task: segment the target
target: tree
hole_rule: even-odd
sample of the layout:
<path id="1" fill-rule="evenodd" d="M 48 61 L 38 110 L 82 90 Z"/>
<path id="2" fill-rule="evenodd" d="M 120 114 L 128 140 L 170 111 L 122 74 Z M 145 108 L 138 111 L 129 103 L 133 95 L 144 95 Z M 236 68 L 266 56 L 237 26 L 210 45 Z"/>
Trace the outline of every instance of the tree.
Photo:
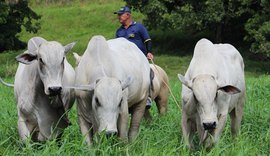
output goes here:
<path id="1" fill-rule="evenodd" d="M 204 32 L 205 36 L 218 43 L 221 42 L 227 42 L 231 43 L 248 41 L 251 45 L 251 51 L 257 53 L 262 53 L 270 56 L 270 45 L 270 0 L 263 0 L 259 1 L 255 0 L 199 0 L 201 1 L 193 0 L 125 0 L 129 6 L 130 6 L 146 15 L 145 23 L 150 29 L 177 30 L 187 32 L 187 34 L 196 34 Z"/>
<path id="2" fill-rule="evenodd" d="M 247 41 L 251 42 L 251 46 L 250 48 L 252 52 L 256 53 L 260 53 L 266 55 L 269 59 L 270 57 L 270 7 L 270 1 L 268 0 L 254 1 L 250 1 L 246 0 L 245 2 L 244 0 L 244 4 L 248 6 L 248 10 L 252 15 L 252 17 L 248 19 L 246 23 L 245 24 L 245 28 L 248 33 L 245 37 L 244 39 Z"/>
<path id="3" fill-rule="evenodd" d="M 22 26 L 27 30 L 25 31 L 36 33 L 40 28 L 38 21 L 39 18 L 40 20 L 40 16 L 38 15 L 32 10 L 28 7 L 28 1 L 26 0 L 20 0 L 14 1 L 10 0 L 8 1 L 0 0 L 0 52 L 1 52 L 5 50 L 18 49 L 25 48 L 26 44 L 20 41 L 18 38 L 17 34 L 21 32 L 21 28 Z"/>

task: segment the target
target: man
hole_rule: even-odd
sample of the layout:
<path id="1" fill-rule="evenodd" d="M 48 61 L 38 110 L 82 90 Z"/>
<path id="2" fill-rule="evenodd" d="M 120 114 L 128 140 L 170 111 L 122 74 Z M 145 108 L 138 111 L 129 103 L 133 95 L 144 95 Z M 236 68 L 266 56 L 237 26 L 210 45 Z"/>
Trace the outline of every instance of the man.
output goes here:
<path id="1" fill-rule="evenodd" d="M 116 12 L 113 13 L 118 15 L 119 22 L 123 25 L 120 26 L 116 32 L 116 38 L 121 37 L 123 37 L 136 44 L 138 47 L 145 55 L 148 59 L 148 60 L 152 60 L 153 59 L 153 55 L 151 52 L 152 45 L 151 40 L 148 33 L 146 29 L 142 24 L 135 22 L 132 20 L 131 11 L 129 7 L 126 6 L 122 7 Z M 152 100 L 151 102 L 150 92 L 150 88 L 149 91 L 149 96 L 147 100 L 146 107 L 147 108 L 149 109 L 151 106 Z"/>

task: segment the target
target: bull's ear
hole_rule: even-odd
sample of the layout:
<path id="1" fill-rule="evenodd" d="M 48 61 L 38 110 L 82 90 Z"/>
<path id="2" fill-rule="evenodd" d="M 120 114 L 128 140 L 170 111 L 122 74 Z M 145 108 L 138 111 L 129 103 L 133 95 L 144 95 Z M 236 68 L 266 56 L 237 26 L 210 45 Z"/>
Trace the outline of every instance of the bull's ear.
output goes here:
<path id="1" fill-rule="evenodd" d="M 218 90 L 220 90 L 229 94 L 236 94 L 241 92 L 241 90 L 240 89 L 236 87 L 231 85 L 226 85 L 228 86 L 219 87 Z"/>
<path id="2" fill-rule="evenodd" d="M 121 82 L 122 90 L 126 89 L 132 82 L 134 80 L 129 76 L 125 81 Z"/>
<path id="3" fill-rule="evenodd" d="M 28 53 L 24 53 L 19 55 L 16 57 L 17 62 L 18 61 L 19 62 L 27 65 L 32 63 L 34 59 L 35 61 L 37 59 L 37 55 L 35 54 Z"/>
<path id="4" fill-rule="evenodd" d="M 64 51 L 66 55 L 73 47 L 76 43 L 77 42 L 73 42 L 69 44 L 68 43 L 65 47 L 64 45 L 65 51 Z"/>
<path id="5" fill-rule="evenodd" d="M 28 52 L 33 54 L 37 54 L 37 51 L 41 44 L 47 41 L 43 38 L 41 37 L 34 37 L 32 38 L 28 41 L 28 47 L 27 45 Z"/>
<path id="6" fill-rule="evenodd" d="M 186 79 L 183 75 L 179 74 L 178 75 L 179 80 L 182 82 L 183 86 L 184 85 L 190 89 L 192 90 L 192 82 L 191 81 Z"/>

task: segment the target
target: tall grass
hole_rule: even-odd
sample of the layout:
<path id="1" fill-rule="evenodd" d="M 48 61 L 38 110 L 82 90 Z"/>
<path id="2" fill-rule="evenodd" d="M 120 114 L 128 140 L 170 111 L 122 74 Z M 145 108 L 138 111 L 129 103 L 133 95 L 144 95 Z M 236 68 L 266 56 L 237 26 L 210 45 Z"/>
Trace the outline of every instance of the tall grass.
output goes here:
<path id="1" fill-rule="evenodd" d="M 236 140 L 231 140 L 229 119 L 221 138 L 219 142 L 212 150 L 208 151 L 199 147 L 194 151 L 190 151 L 186 148 L 181 131 L 181 111 L 171 96 L 169 100 L 168 111 L 165 115 L 159 116 L 155 107 L 150 108 L 153 115 L 153 121 L 149 124 L 143 119 L 140 128 L 140 132 L 134 142 L 126 144 L 114 138 L 107 140 L 102 135 L 95 138 L 95 143 L 93 147 L 88 147 L 84 142 L 84 138 L 81 134 L 77 120 L 76 107 L 73 107 L 69 115 L 72 125 L 66 129 L 60 142 L 53 140 L 42 143 L 34 143 L 29 140 L 25 143 L 19 140 L 17 125 L 17 111 L 14 98 L 13 89 L 0 85 L 0 155 L 167 155 L 254 155 L 270 155 L 270 107 L 269 103 L 270 95 L 270 76 L 262 74 L 269 71 L 267 63 L 260 63 L 248 60 L 245 60 L 246 66 L 246 75 L 247 97 L 244 112 L 244 116 L 241 128 L 241 132 Z M 31 1 L 32 8 L 38 13 L 42 15 L 41 24 L 42 28 L 38 34 L 29 34 L 24 31 L 20 34 L 20 39 L 26 41 L 34 36 L 41 36 L 49 40 L 57 40 L 63 44 L 67 44 L 73 41 L 78 41 L 73 50 L 81 55 L 84 51 L 90 38 L 94 35 L 100 34 L 106 37 L 107 39 L 114 38 L 114 34 L 119 25 L 118 21 L 112 13 L 125 3 L 121 1 L 107 0 L 81 1 L 76 0 L 74 1 L 65 0 L 57 1 L 49 0 L 47 1 Z M 168 55 L 164 52 L 156 55 L 154 61 L 168 73 L 170 80 L 170 85 L 172 92 L 180 105 L 180 97 L 181 85 L 176 75 L 180 73 L 184 74 L 191 59 L 191 55 Z M 0 76 L 5 78 L 5 81 L 13 82 L 17 64 L 13 58 L 24 50 L 14 52 L 8 52 L 0 54 Z M 135 11 L 134 16 L 135 21 L 142 21 L 143 16 Z M 69 53 L 68 60 L 74 65 L 75 60 Z M 162 48 L 156 50 L 167 50 Z"/>
<path id="2" fill-rule="evenodd" d="M 264 75 L 257 78 L 247 77 L 247 100 L 245 105 L 244 116 L 241 128 L 241 132 L 235 141 L 231 139 L 229 121 L 219 142 L 210 152 L 202 148 L 198 148 L 192 152 L 187 149 L 183 140 L 181 129 L 181 112 L 171 96 L 169 100 L 168 111 L 164 116 L 159 116 L 155 107 L 150 110 L 153 115 L 153 122 L 150 124 L 143 120 L 140 127 L 140 131 L 138 136 L 134 142 L 126 144 L 116 139 L 105 139 L 103 135 L 97 138 L 93 147 L 88 147 L 84 142 L 84 137 L 81 135 L 77 121 L 76 110 L 74 106 L 69 115 L 71 119 L 72 125 L 66 129 L 60 143 L 55 140 L 39 143 L 28 142 L 24 144 L 19 140 L 17 126 L 17 118 L 15 102 L 12 89 L 6 87 L 1 85 L 0 88 L 1 93 L 0 96 L 1 100 L 0 105 L 1 109 L 0 120 L 1 118 L 0 131 L 0 154 L 3 155 L 86 155 L 171 155 L 256 155 L 270 155 L 270 127 L 269 123 L 270 119 L 269 110 L 270 110 L 269 101 L 270 97 L 269 90 L 270 85 L 269 83 L 270 77 Z M 170 80 L 170 86 L 177 99 L 181 99 L 179 93 L 181 86 L 179 80 Z"/>

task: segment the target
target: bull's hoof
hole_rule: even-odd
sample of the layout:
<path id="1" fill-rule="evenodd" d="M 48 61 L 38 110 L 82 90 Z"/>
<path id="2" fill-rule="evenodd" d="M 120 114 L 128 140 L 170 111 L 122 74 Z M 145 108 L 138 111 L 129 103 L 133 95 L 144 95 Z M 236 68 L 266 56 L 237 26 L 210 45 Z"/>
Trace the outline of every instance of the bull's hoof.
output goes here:
<path id="1" fill-rule="evenodd" d="M 151 107 L 151 105 L 146 105 L 146 109 L 150 109 Z"/>
<path id="2" fill-rule="evenodd" d="M 152 105 L 152 101 L 150 97 L 148 97 L 146 103 L 146 109 L 150 109 Z"/>

